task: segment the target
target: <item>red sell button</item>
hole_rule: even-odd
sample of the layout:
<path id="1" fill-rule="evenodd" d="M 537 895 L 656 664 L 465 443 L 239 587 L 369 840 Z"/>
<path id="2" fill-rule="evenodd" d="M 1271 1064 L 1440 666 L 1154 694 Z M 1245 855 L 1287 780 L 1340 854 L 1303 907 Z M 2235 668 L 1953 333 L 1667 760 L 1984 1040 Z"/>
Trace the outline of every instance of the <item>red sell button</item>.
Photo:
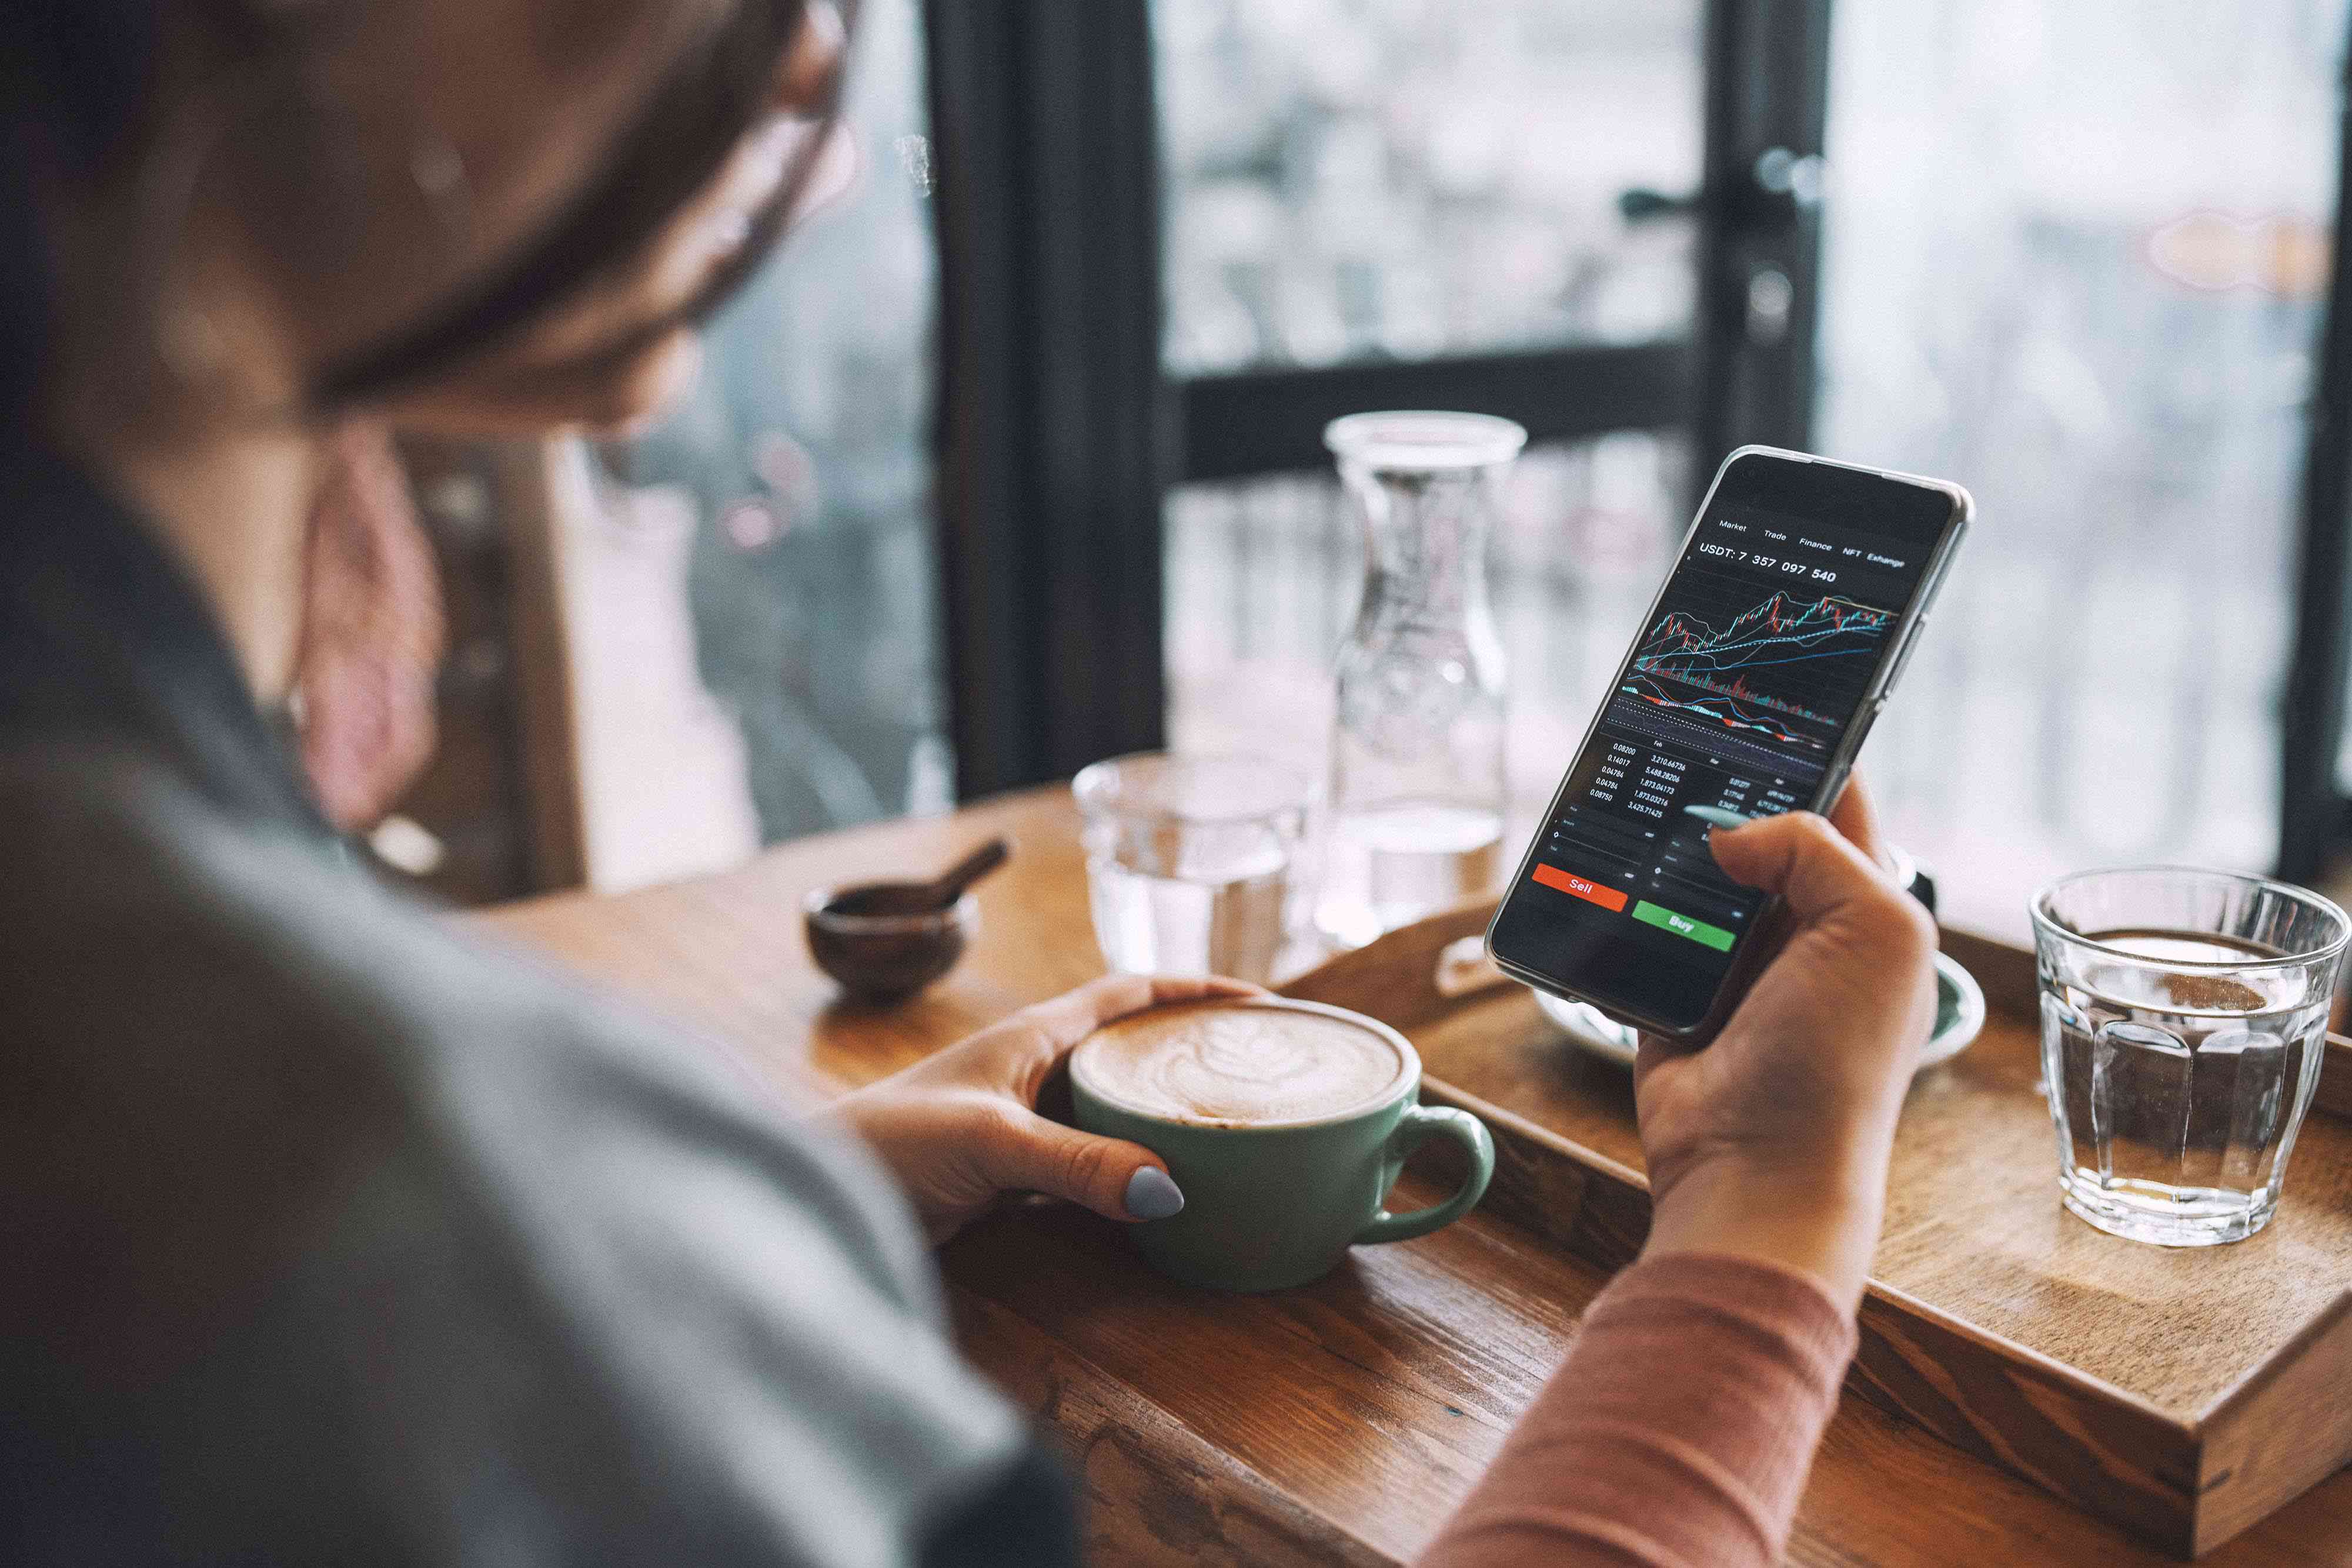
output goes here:
<path id="1" fill-rule="evenodd" d="M 1536 882 L 1615 912 L 1622 912 L 1628 901 L 1626 894 L 1539 862 L 1531 873 Z"/>

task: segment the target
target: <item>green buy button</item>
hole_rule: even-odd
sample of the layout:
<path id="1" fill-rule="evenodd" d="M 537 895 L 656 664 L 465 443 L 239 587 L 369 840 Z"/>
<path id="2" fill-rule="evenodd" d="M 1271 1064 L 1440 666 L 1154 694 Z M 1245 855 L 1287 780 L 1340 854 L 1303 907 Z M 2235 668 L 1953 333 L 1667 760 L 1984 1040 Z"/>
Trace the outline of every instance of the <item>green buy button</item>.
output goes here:
<path id="1" fill-rule="evenodd" d="M 1682 915 L 1645 901 L 1635 903 L 1631 913 L 1635 919 L 1658 926 L 1718 950 L 1729 951 L 1735 941 L 1734 934 L 1727 930 Z"/>

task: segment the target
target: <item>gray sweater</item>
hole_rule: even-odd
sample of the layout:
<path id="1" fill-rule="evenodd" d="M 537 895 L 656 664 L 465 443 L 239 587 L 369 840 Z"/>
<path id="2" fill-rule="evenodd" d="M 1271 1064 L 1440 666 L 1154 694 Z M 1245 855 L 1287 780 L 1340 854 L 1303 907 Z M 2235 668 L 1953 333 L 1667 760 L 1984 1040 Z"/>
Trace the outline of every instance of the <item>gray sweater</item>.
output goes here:
<path id="1" fill-rule="evenodd" d="M 1073 1554 L 1066 1493 L 1020 1417 L 956 1359 L 928 1257 L 897 1193 L 863 1152 L 800 1127 L 729 1058 L 453 928 L 358 872 L 311 807 L 195 598 L 137 526 L 63 465 L 18 453 L 0 473 L 0 1558 L 9 1562 L 1054 1563 Z"/>

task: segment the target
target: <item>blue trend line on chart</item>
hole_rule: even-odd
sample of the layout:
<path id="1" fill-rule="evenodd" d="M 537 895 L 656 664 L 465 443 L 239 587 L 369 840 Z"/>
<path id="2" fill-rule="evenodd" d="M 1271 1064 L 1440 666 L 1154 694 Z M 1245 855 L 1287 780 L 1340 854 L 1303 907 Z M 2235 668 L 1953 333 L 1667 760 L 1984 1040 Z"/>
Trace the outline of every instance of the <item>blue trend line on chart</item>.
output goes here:
<path id="1" fill-rule="evenodd" d="M 1781 592 L 1742 612 L 1720 632 L 1685 610 L 1666 613 L 1636 652 L 1623 693 L 1640 700 L 1789 743 L 1820 748 L 1821 744 L 1776 716 L 1833 726 L 1840 718 L 1786 697 L 1750 689 L 1747 672 L 1779 666 L 1803 666 L 1873 654 L 1893 619 L 1892 613 L 1838 596 L 1825 596 L 1801 605 Z M 1703 695 L 1680 696 L 1667 687 L 1666 681 Z M 1811 676 L 1815 670 L 1790 668 L 1788 676 Z"/>
<path id="2" fill-rule="evenodd" d="M 1637 654 L 1636 668 L 1662 666 L 1672 661 L 1717 671 L 1870 652 L 1893 619 L 1889 612 L 1838 596 L 1825 596 L 1798 608 L 1781 592 L 1769 599 L 1742 612 L 1720 633 L 1684 610 L 1672 611 L 1661 621 Z"/>
<path id="3" fill-rule="evenodd" d="M 1624 693 L 1655 706 L 1716 719 L 1727 727 L 1756 731 L 1776 740 L 1801 745 L 1813 744 L 1809 737 L 1799 734 L 1764 713 L 1751 711 L 1727 691 L 1701 699 L 1676 699 L 1653 682 L 1638 677 L 1622 688 Z M 1807 709 L 1749 695 L 1748 701 L 1784 709 L 1795 716 L 1822 722 L 1833 722 Z"/>

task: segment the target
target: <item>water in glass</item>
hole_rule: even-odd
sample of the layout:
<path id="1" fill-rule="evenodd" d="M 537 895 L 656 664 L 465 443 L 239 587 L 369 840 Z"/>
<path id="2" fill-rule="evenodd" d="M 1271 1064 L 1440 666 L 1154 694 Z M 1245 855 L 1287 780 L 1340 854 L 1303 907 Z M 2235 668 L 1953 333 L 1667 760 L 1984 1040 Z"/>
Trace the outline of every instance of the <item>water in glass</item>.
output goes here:
<path id="1" fill-rule="evenodd" d="M 1365 536 L 1364 583 L 1356 620 L 1338 656 L 1317 924 L 1328 942 L 1349 947 L 1496 885 L 1506 796 L 1503 653 L 1486 592 L 1486 544 L 1503 478 L 1526 437 L 1519 425 L 1479 414 L 1405 412 L 1356 414 L 1334 422 L 1325 432 Z"/>
<path id="2" fill-rule="evenodd" d="M 1085 816 L 1090 904 L 1096 935 L 1106 962 L 1113 970 L 1134 973 L 1217 974 L 1266 982 L 1286 939 L 1294 851 L 1304 830 L 1307 789 L 1303 780 L 1269 762 L 1247 757 L 1148 754 L 1099 763 L 1080 773 L 1073 788 Z"/>
<path id="3" fill-rule="evenodd" d="M 2238 1239 L 2263 1227 L 2275 1208 L 2294 1136 L 2317 1082 L 2329 1004 L 2299 973 L 2258 967 L 2283 955 L 2266 945 L 2210 933 L 2140 929 L 2084 934 L 2091 942 L 2140 957 L 2201 967 L 2192 969 L 2092 957 L 2042 989 L 2043 1065 L 2059 1145 L 2062 1194 L 2068 1207 L 2105 1229 L 2140 1239 L 2184 1246 Z M 2222 971 L 2202 967 L 2250 961 L 2257 967 Z"/>
<path id="4" fill-rule="evenodd" d="M 1088 875 L 1093 923 L 1106 962 L 1114 971 L 1215 974 L 1265 982 L 1283 942 L 1284 912 L 1289 883 L 1287 856 L 1269 850 L 1256 855 L 1230 859 L 1220 864 L 1179 856 L 1172 864 L 1134 865 L 1117 856 L 1089 860 Z"/>
<path id="5" fill-rule="evenodd" d="M 2275 1214 L 2297 1131 L 2316 1087 L 2334 985 L 2352 925 L 2336 904 L 2310 891 L 2255 875 L 2154 865 L 2081 873 L 2051 883 L 2032 902 L 2042 1016 L 2042 1054 L 2065 1206 L 2095 1227 L 2128 1239 L 2184 1247 L 2239 1240 L 2264 1228 Z"/>
<path id="6" fill-rule="evenodd" d="M 1500 811 L 1433 800 L 1412 800 L 1335 812 L 1325 842 L 1320 915 L 1327 934 L 1346 946 L 1361 946 L 1386 930 L 1492 889 L 1498 878 L 1503 819 Z"/>

